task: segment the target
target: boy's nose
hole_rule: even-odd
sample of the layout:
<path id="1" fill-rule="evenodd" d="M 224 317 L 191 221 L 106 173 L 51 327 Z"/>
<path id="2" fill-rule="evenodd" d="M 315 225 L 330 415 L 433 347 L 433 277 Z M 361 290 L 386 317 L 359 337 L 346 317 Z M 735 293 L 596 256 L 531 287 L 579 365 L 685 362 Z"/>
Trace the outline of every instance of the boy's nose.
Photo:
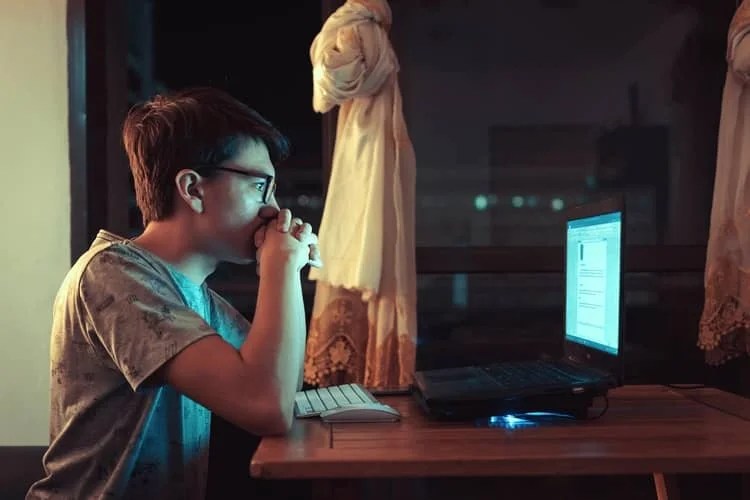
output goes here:
<path id="1" fill-rule="evenodd" d="M 280 209 L 275 199 L 272 199 L 268 204 L 263 206 L 260 210 L 258 214 L 260 218 L 270 220 L 276 217 L 280 210 Z"/>

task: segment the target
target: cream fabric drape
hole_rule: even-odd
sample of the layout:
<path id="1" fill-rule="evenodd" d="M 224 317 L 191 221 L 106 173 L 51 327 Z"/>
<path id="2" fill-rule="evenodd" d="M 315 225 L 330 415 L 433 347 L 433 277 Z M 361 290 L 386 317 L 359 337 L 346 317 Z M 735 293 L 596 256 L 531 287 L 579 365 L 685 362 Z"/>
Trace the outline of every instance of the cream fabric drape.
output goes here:
<path id="1" fill-rule="evenodd" d="M 734 64 L 740 42 L 750 29 L 750 1 L 744 0 L 738 9 L 729 28 L 727 53 L 728 69 L 724 88 L 719 133 L 716 170 L 705 276 L 705 302 L 700 324 L 698 345 L 706 351 L 706 361 L 711 364 L 717 364 L 750 351 L 750 260 L 750 87 L 750 75 L 744 73 Z M 743 43 L 743 49 L 747 49 L 750 38 Z"/>
<path id="2" fill-rule="evenodd" d="M 323 268 L 310 270 L 310 278 L 316 281 L 316 293 L 306 352 L 305 377 L 306 382 L 324 385 L 345 381 L 357 381 L 371 387 L 406 387 L 411 381 L 415 360 L 416 326 L 416 277 L 414 257 L 414 217 L 415 157 L 402 112 L 402 100 L 397 77 L 399 64 L 388 37 L 391 20 L 390 8 L 386 0 L 349 0 L 329 17 L 312 43 L 310 53 L 313 70 L 313 109 L 324 114 L 339 105 L 337 129 L 330 180 L 319 235 Z"/>

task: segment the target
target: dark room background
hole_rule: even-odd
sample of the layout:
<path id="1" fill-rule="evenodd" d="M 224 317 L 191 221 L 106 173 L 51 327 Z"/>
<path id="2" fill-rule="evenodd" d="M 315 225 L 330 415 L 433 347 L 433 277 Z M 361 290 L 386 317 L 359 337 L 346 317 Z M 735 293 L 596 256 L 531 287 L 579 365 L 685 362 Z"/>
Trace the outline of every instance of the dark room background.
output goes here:
<path id="1" fill-rule="evenodd" d="M 628 213 L 626 269 L 626 383 L 706 383 L 747 394 L 745 358 L 720 367 L 707 367 L 696 344 L 703 299 L 703 272 L 712 193 L 727 30 L 736 0 L 392 0 L 393 20 L 391 38 L 402 67 L 399 74 L 406 120 L 417 157 L 418 369 L 553 354 L 559 350 L 563 324 L 562 215 L 567 207 L 614 193 L 625 193 Z M 129 236 L 142 229 L 118 132 L 127 107 L 156 93 L 194 85 L 222 87 L 267 117 L 292 139 L 292 157 L 279 167 L 279 201 L 317 226 L 321 216 L 335 126 L 334 113 L 322 116 L 313 113 L 309 47 L 327 15 L 342 3 L 337 0 L 278 2 L 127 0 L 107 2 L 76 0 L 72 8 L 85 9 L 86 40 L 71 37 L 71 116 L 87 116 L 86 121 L 71 120 L 72 200 L 72 256 L 75 260 L 101 226 Z M 257 282 L 253 269 L 224 266 L 211 279 L 211 285 L 251 317 Z M 221 446 L 222 463 L 212 462 L 213 478 L 244 478 L 252 446 L 230 429 L 220 428 L 211 446 Z M 306 306 L 311 309 L 315 284 L 305 280 Z"/>
<path id="2" fill-rule="evenodd" d="M 727 30 L 735 0 L 393 0 L 392 40 L 401 65 L 399 76 L 407 123 L 417 156 L 417 246 L 419 329 L 418 367 L 432 367 L 528 356 L 558 350 L 562 323 L 562 215 L 567 207 L 618 192 L 625 193 L 628 210 L 626 269 L 627 376 L 630 382 L 710 382 L 740 391 L 736 362 L 720 368 L 707 367 L 695 345 L 703 298 L 703 270 L 711 200 Z M 279 168 L 279 201 L 316 225 L 321 218 L 336 112 L 321 117 L 311 110 L 312 86 L 309 46 L 325 18 L 341 2 L 254 2 L 242 7 L 225 0 L 200 3 L 156 0 L 89 5 L 86 98 L 90 118 L 85 131 L 88 142 L 73 165 L 83 173 L 82 195 L 74 193 L 74 254 L 101 225 L 129 235 L 141 230 L 118 134 L 127 107 L 156 93 L 191 85 L 211 85 L 226 89 L 278 125 L 292 140 L 294 155 Z M 212 285 L 250 315 L 252 311 L 256 283 L 253 270 L 224 267 L 212 278 Z M 312 306 L 314 283 L 305 281 L 307 308 Z"/>

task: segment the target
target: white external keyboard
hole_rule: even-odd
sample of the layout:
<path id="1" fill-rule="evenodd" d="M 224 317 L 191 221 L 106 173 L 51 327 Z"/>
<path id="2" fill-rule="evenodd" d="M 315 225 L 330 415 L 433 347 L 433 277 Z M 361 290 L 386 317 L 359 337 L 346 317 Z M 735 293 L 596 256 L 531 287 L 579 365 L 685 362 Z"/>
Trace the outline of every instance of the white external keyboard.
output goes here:
<path id="1" fill-rule="evenodd" d="M 318 416 L 325 411 L 350 406 L 374 403 L 381 404 L 369 390 L 360 384 L 352 383 L 354 384 L 344 384 L 296 392 L 294 412 L 297 418 L 305 418 Z"/>

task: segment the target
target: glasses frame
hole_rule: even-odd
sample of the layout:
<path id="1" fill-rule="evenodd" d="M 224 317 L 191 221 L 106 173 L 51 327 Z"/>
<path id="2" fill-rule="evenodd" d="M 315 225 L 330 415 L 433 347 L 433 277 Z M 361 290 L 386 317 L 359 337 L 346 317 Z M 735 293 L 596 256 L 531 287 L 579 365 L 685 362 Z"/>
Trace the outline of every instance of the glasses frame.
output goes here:
<path id="1" fill-rule="evenodd" d="M 207 171 L 225 171 L 234 173 L 249 177 L 261 179 L 265 179 L 265 186 L 263 191 L 261 200 L 263 204 L 269 204 L 271 198 L 275 192 L 276 189 L 275 176 L 252 170 L 244 170 L 236 168 L 213 164 L 203 164 L 201 165 L 196 165 L 194 170 L 199 173 Z"/>

